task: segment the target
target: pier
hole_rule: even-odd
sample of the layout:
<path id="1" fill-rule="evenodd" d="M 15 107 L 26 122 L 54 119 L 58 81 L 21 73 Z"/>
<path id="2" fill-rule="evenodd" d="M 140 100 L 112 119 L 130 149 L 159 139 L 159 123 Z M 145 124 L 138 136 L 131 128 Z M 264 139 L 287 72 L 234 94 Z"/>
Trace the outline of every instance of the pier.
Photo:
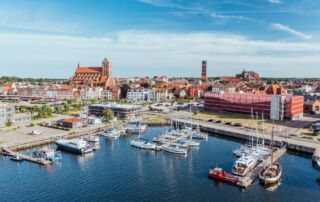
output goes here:
<path id="1" fill-rule="evenodd" d="M 8 149 L 4 148 L 2 148 L 1 154 L 4 155 L 14 157 L 18 157 L 24 160 L 35 163 L 42 165 L 47 165 L 53 163 L 50 161 L 46 160 L 42 158 L 38 158 L 34 157 L 24 154 L 12 151 Z"/>
<path id="2" fill-rule="evenodd" d="M 268 156 L 267 158 L 260 163 L 244 177 L 240 178 L 237 184 L 238 186 L 246 188 L 250 186 L 258 177 L 260 172 L 267 166 L 271 164 L 271 156 Z M 286 150 L 286 148 L 284 147 L 282 147 L 278 149 L 273 153 L 273 163 L 277 162 L 280 158 L 281 156 L 285 154 Z"/>

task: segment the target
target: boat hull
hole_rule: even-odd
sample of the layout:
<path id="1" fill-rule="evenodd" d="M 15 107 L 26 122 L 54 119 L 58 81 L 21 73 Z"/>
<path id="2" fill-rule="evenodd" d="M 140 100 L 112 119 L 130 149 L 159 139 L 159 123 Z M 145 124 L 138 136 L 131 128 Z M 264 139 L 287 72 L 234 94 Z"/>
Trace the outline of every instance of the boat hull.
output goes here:
<path id="1" fill-rule="evenodd" d="M 227 183 L 234 185 L 236 185 L 238 183 L 238 179 L 237 177 L 230 174 L 223 172 L 225 171 L 221 172 L 217 172 L 214 170 L 209 170 L 208 177 L 209 178 L 213 179 Z"/>
<path id="2" fill-rule="evenodd" d="M 269 185 L 274 184 L 280 181 L 280 180 L 282 173 L 282 168 L 280 164 L 275 164 L 279 167 L 279 171 L 280 170 L 276 176 L 272 177 L 270 177 L 263 175 L 263 172 L 266 170 L 262 170 L 259 174 L 259 179 L 261 184 L 265 185 Z"/>

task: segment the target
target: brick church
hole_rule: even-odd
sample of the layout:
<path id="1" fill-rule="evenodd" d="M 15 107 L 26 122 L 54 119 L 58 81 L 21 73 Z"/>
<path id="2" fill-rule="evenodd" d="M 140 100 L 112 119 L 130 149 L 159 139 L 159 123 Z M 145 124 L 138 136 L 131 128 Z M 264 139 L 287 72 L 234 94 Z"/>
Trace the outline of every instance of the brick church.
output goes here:
<path id="1" fill-rule="evenodd" d="M 84 86 L 99 87 L 110 88 L 115 85 L 114 79 L 112 77 L 112 65 L 110 61 L 106 58 L 102 61 L 102 67 L 81 67 L 78 63 L 74 76 L 70 78 L 71 83 L 77 86 Z"/>

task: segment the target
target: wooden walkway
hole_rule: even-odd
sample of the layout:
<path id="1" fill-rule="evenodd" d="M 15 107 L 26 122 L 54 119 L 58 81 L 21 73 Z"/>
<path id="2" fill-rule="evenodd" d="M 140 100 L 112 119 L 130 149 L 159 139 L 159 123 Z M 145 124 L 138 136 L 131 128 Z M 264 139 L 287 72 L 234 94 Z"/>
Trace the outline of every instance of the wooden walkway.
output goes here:
<path id="1" fill-rule="evenodd" d="M 24 160 L 35 163 L 42 165 L 47 165 L 52 163 L 53 162 L 40 158 L 36 158 L 31 156 L 16 152 L 10 150 L 5 148 L 2 148 L 2 152 L 0 152 L 4 155 L 11 156 L 11 157 L 15 157 L 17 156 Z"/>
<path id="2" fill-rule="evenodd" d="M 240 179 L 237 184 L 238 186 L 246 188 L 250 186 L 258 177 L 260 172 L 267 166 L 270 165 L 271 161 L 271 156 L 267 156 L 269 157 L 267 158 L 259 164 L 250 172 L 244 177 L 240 178 Z M 279 160 L 281 156 L 285 154 L 287 148 L 283 147 L 278 149 L 274 152 L 273 158 L 273 162 L 275 162 Z"/>

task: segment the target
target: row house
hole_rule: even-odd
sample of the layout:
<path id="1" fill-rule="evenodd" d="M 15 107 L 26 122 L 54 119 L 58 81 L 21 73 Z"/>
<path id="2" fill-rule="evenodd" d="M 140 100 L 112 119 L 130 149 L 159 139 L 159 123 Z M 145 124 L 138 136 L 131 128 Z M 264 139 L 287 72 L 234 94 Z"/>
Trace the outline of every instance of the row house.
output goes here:
<path id="1" fill-rule="evenodd" d="M 147 100 L 157 100 L 157 91 L 153 89 L 152 90 L 148 89 L 138 88 L 140 89 L 128 89 L 127 94 L 127 99 L 132 101 L 136 100 L 140 101 Z"/>

